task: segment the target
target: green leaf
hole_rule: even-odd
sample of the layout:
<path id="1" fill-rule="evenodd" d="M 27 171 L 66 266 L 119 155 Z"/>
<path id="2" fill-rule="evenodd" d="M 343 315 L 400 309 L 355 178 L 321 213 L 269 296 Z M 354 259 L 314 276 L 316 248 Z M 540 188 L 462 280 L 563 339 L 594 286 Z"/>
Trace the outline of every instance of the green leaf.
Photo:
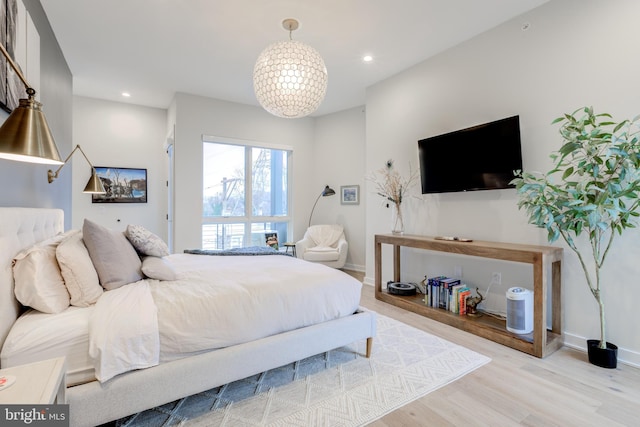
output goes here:
<path id="1" fill-rule="evenodd" d="M 565 180 L 570 176 L 573 174 L 574 168 L 572 167 L 570 167 L 566 169 L 563 174 L 562 179 Z"/>
<path id="2" fill-rule="evenodd" d="M 559 151 L 561 154 L 566 155 L 571 153 L 575 151 L 581 147 L 581 144 L 574 142 L 568 142 L 562 146 Z"/>
<path id="3" fill-rule="evenodd" d="M 613 132 L 614 133 L 618 131 L 625 125 L 628 123 L 628 120 L 625 120 L 621 122 L 614 127 Z"/>

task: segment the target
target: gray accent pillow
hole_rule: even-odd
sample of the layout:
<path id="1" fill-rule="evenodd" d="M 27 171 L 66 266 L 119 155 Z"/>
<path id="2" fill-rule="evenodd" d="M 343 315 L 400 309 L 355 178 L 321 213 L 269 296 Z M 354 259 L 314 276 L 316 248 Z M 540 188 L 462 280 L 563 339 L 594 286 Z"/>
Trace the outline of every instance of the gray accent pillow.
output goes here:
<path id="1" fill-rule="evenodd" d="M 146 256 L 150 256 L 161 257 L 169 255 L 169 250 L 167 244 L 158 236 L 140 225 L 128 225 L 125 232 L 126 237 L 140 254 Z"/>
<path id="2" fill-rule="evenodd" d="M 164 258 L 151 256 L 147 256 L 142 261 L 142 272 L 149 278 L 164 281 L 173 281 L 178 279 L 178 275 L 169 261 Z"/>
<path id="3" fill-rule="evenodd" d="M 102 286 L 106 290 L 111 290 L 143 279 L 141 268 L 141 261 L 134 248 L 122 232 L 111 230 L 85 218 L 83 226 L 83 239 Z"/>

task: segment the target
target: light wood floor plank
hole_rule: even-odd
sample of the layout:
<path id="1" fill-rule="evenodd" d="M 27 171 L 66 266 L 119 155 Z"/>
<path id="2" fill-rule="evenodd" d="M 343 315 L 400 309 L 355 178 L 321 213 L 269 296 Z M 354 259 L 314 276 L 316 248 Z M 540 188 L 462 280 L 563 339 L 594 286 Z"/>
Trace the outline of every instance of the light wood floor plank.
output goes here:
<path id="1" fill-rule="evenodd" d="M 586 354 L 569 348 L 562 348 L 544 359 L 540 359 L 376 300 L 373 287 L 364 285 L 362 292 L 362 306 L 490 357 L 491 362 L 458 380 L 403 407 L 370 424 L 375 427 L 420 426 L 529 426 L 534 427 L 559 426 L 640 426 L 640 370 L 620 363 L 615 370 L 599 368 L 588 363 Z M 364 274 L 346 271 L 362 281 Z"/>

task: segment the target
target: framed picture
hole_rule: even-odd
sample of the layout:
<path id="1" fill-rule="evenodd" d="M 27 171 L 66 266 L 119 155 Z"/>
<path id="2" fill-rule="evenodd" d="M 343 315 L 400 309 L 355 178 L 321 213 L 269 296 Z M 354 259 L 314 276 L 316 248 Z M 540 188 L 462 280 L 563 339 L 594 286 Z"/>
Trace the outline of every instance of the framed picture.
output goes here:
<path id="1" fill-rule="evenodd" d="M 341 204 L 359 204 L 359 185 L 350 185 L 346 186 L 341 186 L 340 188 Z"/>
<path id="2" fill-rule="evenodd" d="M 19 59 L 26 57 L 26 45 L 22 46 L 19 42 L 18 37 L 18 29 L 24 18 L 21 14 L 25 13 L 24 8 L 21 1 L 15 0 L 1 0 L 0 6 L 0 41 L 20 68 L 24 75 L 25 70 L 20 66 Z M 0 54 L 0 108 L 9 113 L 17 106 L 20 98 L 26 98 L 25 86 L 6 59 L 4 55 Z M 24 52 L 20 51 L 17 49 L 24 49 Z"/>
<path id="3" fill-rule="evenodd" d="M 265 240 L 266 246 L 272 247 L 273 248 L 277 250 L 279 249 L 278 235 L 277 231 L 266 231 L 265 234 Z"/>
<path id="4" fill-rule="evenodd" d="M 92 194 L 92 203 L 147 203 L 147 170 L 143 169 L 108 167 L 95 167 L 96 173 L 106 190 L 106 194 Z"/>

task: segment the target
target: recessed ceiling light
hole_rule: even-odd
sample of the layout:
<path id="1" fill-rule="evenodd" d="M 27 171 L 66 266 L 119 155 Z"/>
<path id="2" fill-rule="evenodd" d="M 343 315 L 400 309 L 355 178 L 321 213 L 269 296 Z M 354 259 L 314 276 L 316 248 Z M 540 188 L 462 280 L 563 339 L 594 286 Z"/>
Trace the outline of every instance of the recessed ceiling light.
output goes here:
<path id="1" fill-rule="evenodd" d="M 125 97 L 130 97 L 131 95 L 130 93 L 126 92 L 122 92 L 122 96 Z"/>
<path id="2" fill-rule="evenodd" d="M 366 55 L 363 57 L 363 61 L 366 62 L 371 62 L 373 59 L 374 58 L 370 55 Z"/>

